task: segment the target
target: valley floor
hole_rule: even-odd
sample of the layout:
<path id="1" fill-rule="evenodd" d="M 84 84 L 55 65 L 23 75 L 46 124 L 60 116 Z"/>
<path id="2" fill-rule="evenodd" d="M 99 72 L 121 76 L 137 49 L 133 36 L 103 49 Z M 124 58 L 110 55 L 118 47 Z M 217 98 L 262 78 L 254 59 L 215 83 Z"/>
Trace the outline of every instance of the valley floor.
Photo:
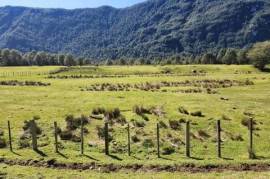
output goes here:
<path id="1" fill-rule="evenodd" d="M 28 178 L 32 176 L 36 178 L 102 178 L 183 178 L 187 177 L 200 178 L 214 178 L 218 176 L 228 178 L 253 178 L 257 176 L 269 178 L 270 148 L 270 73 L 261 72 L 249 65 L 238 66 L 234 65 L 191 65 L 175 66 L 142 66 L 76 67 L 65 68 L 61 67 L 0 67 L 0 172 L 3 177 L 12 178 Z M 109 127 L 110 138 L 110 156 L 104 155 L 104 116 L 101 110 L 116 111 L 117 119 L 112 121 Z M 36 123 L 40 130 L 38 141 L 39 153 L 31 149 L 31 137 L 29 132 L 28 123 L 35 116 L 40 116 Z M 249 159 L 249 130 L 248 123 L 251 117 L 254 121 L 253 146 L 254 161 Z M 191 159 L 185 156 L 186 143 L 185 139 L 186 121 L 190 121 L 191 146 Z M 87 119 L 83 129 L 84 133 L 84 155 L 80 155 L 80 125 L 78 121 L 83 114 Z M 217 157 L 217 132 L 216 128 L 217 120 L 221 121 L 222 160 Z M 59 129 L 58 137 L 60 153 L 55 153 L 54 122 L 58 123 Z M 131 146 L 131 156 L 127 156 L 127 124 L 130 124 Z M 157 136 L 156 127 L 158 123 L 160 127 L 160 148 L 161 158 L 157 158 Z M 7 120 L 11 125 L 13 152 L 9 151 Z M 60 164 L 72 165 L 71 169 L 64 167 L 56 169 L 48 169 L 56 162 Z M 85 170 L 83 165 L 91 165 L 93 170 Z M 117 170 L 122 167 L 132 167 L 132 170 Z M 142 166 L 147 170 L 135 169 Z M 238 172 L 244 170 L 249 172 Z"/>

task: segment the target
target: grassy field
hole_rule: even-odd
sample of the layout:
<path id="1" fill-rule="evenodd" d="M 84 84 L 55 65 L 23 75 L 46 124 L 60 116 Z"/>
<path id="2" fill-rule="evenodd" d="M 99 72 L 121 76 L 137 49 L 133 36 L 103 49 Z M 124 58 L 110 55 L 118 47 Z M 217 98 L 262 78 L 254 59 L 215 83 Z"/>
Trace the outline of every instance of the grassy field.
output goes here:
<path id="1" fill-rule="evenodd" d="M 62 170 L 48 169 L 36 168 L 32 167 L 12 166 L 0 165 L 0 177 L 4 177 L 12 179 L 17 178 L 47 178 L 57 179 L 55 178 L 68 179 L 72 178 L 75 179 L 87 179 L 91 178 L 102 179 L 106 178 L 111 179 L 115 178 L 128 179 L 138 179 L 142 178 L 147 179 L 177 179 L 181 178 L 198 179 L 198 178 L 203 179 L 212 179 L 217 178 L 230 179 L 234 178 L 243 179 L 252 179 L 256 177 L 262 179 L 266 179 L 270 177 L 270 172 L 247 172 L 249 171 L 243 172 L 230 172 L 230 171 L 219 173 L 191 173 L 187 172 L 185 173 L 181 173 L 159 172 L 161 173 L 153 172 L 144 173 L 140 172 L 136 173 L 136 176 L 134 173 L 124 172 L 114 173 L 110 173 L 79 171 Z"/>
<path id="2" fill-rule="evenodd" d="M 138 164 L 149 165 L 170 165 L 192 163 L 196 165 L 235 165 L 243 163 L 266 163 L 270 161 L 270 140 L 269 136 L 270 126 L 270 73 L 259 72 L 251 66 L 199 65 L 191 65 L 189 66 L 143 66 L 121 67 L 74 67 L 59 71 L 59 73 L 48 75 L 49 72 L 60 69 L 60 67 L 28 67 L 0 68 L 0 81 L 8 81 L 12 80 L 50 83 L 50 86 L 14 86 L 0 85 L 0 129 L 5 132 L 3 138 L 8 139 L 7 120 L 11 121 L 13 137 L 14 153 L 9 152 L 8 148 L 0 149 L 0 155 L 4 158 L 26 160 L 30 159 L 43 160 L 55 159 L 60 162 L 67 163 L 75 162 L 82 163 L 95 162 L 105 164 L 112 163 L 118 165 Z M 90 123 L 85 126 L 89 132 L 85 137 L 85 155 L 80 157 L 80 143 L 60 140 L 62 156 L 54 152 L 53 122 L 57 121 L 62 130 L 66 127 L 65 117 L 70 114 L 79 117 L 83 114 L 89 117 L 93 109 L 99 107 L 107 109 L 119 108 L 122 114 L 131 125 L 131 136 L 136 136 L 140 141 L 131 143 L 132 156 L 127 156 L 127 141 L 126 124 L 115 123 L 111 127 L 113 140 L 110 144 L 111 157 L 103 154 L 104 141 L 98 137 L 96 127 L 105 125 L 103 120 L 90 119 Z M 39 141 L 39 149 L 46 155 L 42 156 L 28 148 L 21 149 L 18 144 L 23 131 L 24 120 L 31 120 L 35 116 L 39 116 L 38 124 L 43 131 Z M 257 160 L 248 160 L 248 128 L 242 124 L 244 119 L 252 116 L 256 122 L 256 128 L 254 138 L 254 146 Z M 156 123 L 161 121 L 167 126 L 160 129 L 161 137 L 161 154 L 168 148 L 175 150 L 169 155 L 163 155 L 159 160 L 156 155 Z M 221 119 L 223 144 L 222 153 L 224 159 L 218 159 L 216 151 L 216 131 L 215 127 L 217 119 Z M 185 158 L 185 124 L 178 121 L 191 121 L 191 152 L 192 158 Z M 134 113 L 132 109 L 136 105 L 159 110 L 165 113 L 162 117 L 152 114 L 145 114 L 148 120 Z M 170 86 L 160 86 L 152 91 L 134 87 L 134 85 L 149 84 L 155 87 L 163 82 L 179 82 L 180 85 Z M 183 107 L 190 112 L 201 111 L 202 117 L 183 114 L 179 112 L 178 107 Z M 104 83 L 113 86 L 112 90 L 93 90 L 93 85 L 99 86 Z M 119 84 L 123 84 L 131 86 L 128 90 L 119 90 L 114 88 Z M 222 87 L 223 83 L 234 82 L 231 86 Z M 171 174 L 164 173 L 156 177 L 167 176 L 171 178 Z M 177 129 L 172 129 L 175 122 L 177 123 Z M 131 178 L 127 173 L 122 176 Z M 261 174 L 269 177 L 269 174 L 263 173 Z M 239 173 L 240 178 L 245 173 Z M 201 92 L 194 93 L 194 89 Z M 113 174 L 106 176 L 113 178 Z M 228 177 L 234 177 L 227 173 Z M 210 94 L 206 91 L 210 90 Z"/>

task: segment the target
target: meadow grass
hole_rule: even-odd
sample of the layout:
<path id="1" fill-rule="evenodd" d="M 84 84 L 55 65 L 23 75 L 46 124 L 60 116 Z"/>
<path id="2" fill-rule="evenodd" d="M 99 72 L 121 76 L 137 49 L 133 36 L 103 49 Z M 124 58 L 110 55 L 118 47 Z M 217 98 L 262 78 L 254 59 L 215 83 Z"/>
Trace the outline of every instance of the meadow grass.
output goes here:
<path id="1" fill-rule="evenodd" d="M 248 65 L 241 66 L 233 65 L 229 66 L 223 65 L 184 65 L 182 66 L 143 66 L 83 67 L 74 67 L 57 75 L 94 75 L 98 74 L 115 75 L 127 74 L 131 76 L 120 78 L 111 77 L 107 78 L 51 79 L 46 75 L 40 75 L 39 72 L 48 72 L 59 69 L 61 67 L 18 67 L 0 68 L 0 72 L 9 73 L 23 71 L 35 72 L 28 76 L 20 76 L 18 72 L 13 76 L 0 77 L 0 81 L 16 80 L 21 81 L 38 81 L 51 83 L 51 86 L 0 86 L 0 128 L 6 132 L 4 136 L 7 140 L 7 121 L 11 120 L 14 148 L 17 154 L 13 154 L 6 149 L 0 149 L 0 155 L 5 158 L 14 159 L 18 158 L 23 160 L 30 159 L 47 159 L 54 158 L 62 162 L 80 162 L 84 163 L 95 161 L 102 163 L 115 163 L 120 165 L 137 163 L 146 164 L 170 164 L 193 163 L 197 165 L 251 163 L 261 163 L 270 161 L 270 140 L 269 135 L 270 127 L 270 75 L 259 71 Z M 99 107 L 110 108 L 118 107 L 127 120 L 144 120 L 132 111 L 134 105 L 142 105 L 146 107 L 155 106 L 162 106 L 167 114 L 161 119 L 153 115 L 147 115 L 150 121 L 144 121 L 145 126 L 142 130 L 136 127 L 131 127 L 131 136 L 138 135 L 141 140 L 152 139 L 155 144 L 155 127 L 158 120 L 162 120 L 168 125 L 170 120 L 176 120 L 183 119 L 191 121 L 191 131 L 197 138 L 191 138 L 191 152 L 193 157 L 198 159 L 190 159 L 185 157 L 184 132 L 184 123 L 181 127 L 181 130 L 161 129 L 161 147 L 170 146 L 168 135 L 181 141 L 173 154 L 157 159 L 155 146 L 150 148 L 143 147 L 141 142 L 132 144 L 132 157 L 127 156 L 126 124 L 123 126 L 119 124 L 114 125 L 112 134 L 115 141 L 124 151 L 112 153 L 122 160 L 119 160 L 103 155 L 104 142 L 97 135 L 96 126 L 103 126 L 104 121 L 92 120 L 90 124 L 86 126 L 90 133 L 85 136 L 85 153 L 95 159 L 79 155 L 80 147 L 78 143 L 60 141 L 64 148 L 60 150 L 66 157 L 54 153 L 53 122 L 57 121 L 59 126 L 64 129 L 66 115 L 71 114 L 78 117 L 83 114 L 89 116 L 93 108 Z M 228 88 L 217 88 L 217 94 L 197 93 L 198 94 L 189 93 L 163 92 L 159 91 L 155 92 L 135 90 L 131 91 L 102 91 L 94 92 L 81 90 L 93 84 L 104 83 L 128 83 L 133 84 L 149 82 L 176 82 L 188 80 L 204 80 L 204 79 L 244 81 L 248 79 L 255 83 L 250 86 L 235 86 Z M 47 144 L 40 148 L 48 157 L 43 157 L 29 149 L 19 149 L 17 143 L 22 132 L 23 122 L 32 118 L 34 116 L 40 116 L 38 123 L 46 136 L 38 142 Z M 259 130 L 255 130 L 254 143 L 255 151 L 260 160 L 248 161 L 248 129 L 240 123 L 245 116 L 244 112 L 253 113 Z M 228 159 L 217 159 L 215 137 L 215 125 L 217 119 L 221 119 L 222 126 L 223 156 Z M 205 117 L 194 117 L 185 115 L 178 112 L 180 106 L 185 107 L 189 112 L 201 111 Z M 199 138 L 197 134 L 201 129 L 210 136 L 206 138 Z M 204 72 L 206 75 L 189 76 L 194 70 Z M 231 136 L 241 135 L 244 141 L 234 141 Z M 164 74 L 165 69 L 173 74 L 184 74 L 181 76 L 172 76 Z M 96 144 L 96 147 L 88 147 L 89 142 Z M 143 131 L 143 135 L 135 134 L 138 130 Z M 151 76 L 146 74 L 163 74 L 159 76 Z M 174 87 L 173 89 L 182 89 L 187 87 Z M 228 98 L 228 100 L 221 100 L 221 98 Z M 225 115 L 229 120 L 223 119 Z M 138 76 L 144 74 L 145 76 Z"/>

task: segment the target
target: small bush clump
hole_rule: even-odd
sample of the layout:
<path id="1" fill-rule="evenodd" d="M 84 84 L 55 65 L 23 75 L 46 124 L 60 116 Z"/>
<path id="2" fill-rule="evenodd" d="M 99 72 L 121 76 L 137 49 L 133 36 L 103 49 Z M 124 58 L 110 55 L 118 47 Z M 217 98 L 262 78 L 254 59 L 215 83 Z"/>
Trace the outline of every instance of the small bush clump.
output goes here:
<path id="1" fill-rule="evenodd" d="M 188 109 L 187 111 L 184 107 L 180 107 L 179 106 L 178 111 L 183 114 L 189 115 Z"/>
<path id="2" fill-rule="evenodd" d="M 201 111 L 196 111 L 191 113 L 190 112 L 191 116 L 200 117 L 204 117 L 204 116 Z"/>
<path id="3" fill-rule="evenodd" d="M 132 142 L 136 143 L 140 142 L 140 139 L 135 135 L 131 137 Z"/>
<path id="4" fill-rule="evenodd" d="M 180 121 L 176 120 L 169 120 L 169 125 L 171 129 L 176 130 L 181 130 L 181 125 Z"/>
<path id="5" fill-rule="evenodd" d="M 143 143 L 142 144 L 145 148 L 149 148 L 154 147 L 154 143 L 153 140 L 149 139 L 144 139 Z"/>
<path id="6" fill-rule="evenodd" d="M 162 154 L 165 155 L 170 155 L 174 153 L 175 153 L 175 148 L 172 146 L 166 146 L 162 148 Z"/>
<path id="7" fill-rule="evenodd" d="M 6 140 L 4 138 L 0 137 L 0 148 L 6 148 L 7 146 Z"/>

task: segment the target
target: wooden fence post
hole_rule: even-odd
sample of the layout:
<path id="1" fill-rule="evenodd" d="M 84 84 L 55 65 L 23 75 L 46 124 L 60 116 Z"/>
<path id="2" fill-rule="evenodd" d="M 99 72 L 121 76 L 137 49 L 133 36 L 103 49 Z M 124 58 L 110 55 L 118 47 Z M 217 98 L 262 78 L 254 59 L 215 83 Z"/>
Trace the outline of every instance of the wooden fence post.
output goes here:
<path id="1" fill-rule="evenodd" d="M 185 143 L 186 141 L 186 157 L 190 157 L 190 121 L 187 121 L 186 124 L 186 130 L 185 133 L 186 131 L 185 137 L 185 141 L 186 139 Z"/>
<path id="2" fill-rule="evenodd" d="M 104 131 L 105 135 L 104 133 L 105 137 L 105 154 L 108 155 L 109 155 L 109 140 L 108 127 L 108 123 L 109 122 L 105 121 Z"/>
<path id="3" fill-rule="evenodd" d="M 84 153 L 84 122 L 82 118 L 81 120 L 81 155 L 85 154 Z"/>
<path id="4" fill-rule="evenodd" d="M 217 120 L 217 148 L 218 158 L 221 158 L 222 157 L 221 152 L 221 124 L 220 120 Z"/>
<path id="5" fill-rule="evenodd" d="M 157 155 L 159 159 L 160 157 L 160 136 L 159 127 L 159 123 L 157 123 L 157 129 L 156 127 L 157 133 Z"/>
<path id="6" fill-rule="evenodd" d="M 36 121 L 32 120 L 30 122 L 30 126 L 32 127 L 30 127 L 32 138 L 32 147 L 34 151 L 38 151 L 37 138 L 37 134 L 35 122 Z"/>
<path id="7" fill-rule="evenodd" d="M 130 137 L 130 127 L 129 123 L 127 128 L 128 136 L 128 156 L 131 156 L 131 150 Z"/>
<path id="8" fill-rule="evenodd" d="M 9 145 L 10 151 L 13 151 L 12 142 L 12 137 L 11 130 L 10 121 L 8 121 L 8 126 L 9 140 Z"/>
<path id="9" fill-rule="evenodd" d="M 253 144 L 253 120 L 252 117 L 249 121 L 249 140 L 250 138 L 249 143 L 250 141 L 249 146 L 249 159 L 254 159 L 255 155 L 254 157 Z"/>
<path id="10" fill-rule="evenodd" d="M 58 146 L 58 141 L 57 128 L 57 122 L 54 122 L 54 130 L 55 144 L 55 152 L 58 153 L 59 153 Z"/>

